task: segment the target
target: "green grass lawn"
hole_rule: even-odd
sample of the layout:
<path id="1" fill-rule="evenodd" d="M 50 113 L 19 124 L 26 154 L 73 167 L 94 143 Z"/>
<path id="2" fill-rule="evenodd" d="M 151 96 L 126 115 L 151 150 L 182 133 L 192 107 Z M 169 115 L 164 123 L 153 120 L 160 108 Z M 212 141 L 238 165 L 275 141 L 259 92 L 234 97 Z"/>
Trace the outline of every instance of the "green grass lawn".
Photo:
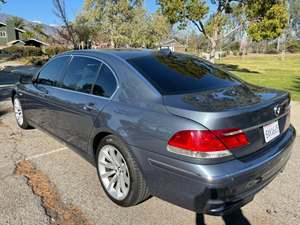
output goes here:
<path id="1" fill-rule="evenodd" d="M 243 57 L 236 56 L 228 57 L 216 61 L 217 64 L 221 64 L 223 66 L 228 70 L 241 78 L 247 82 L 262 86 L 266 86 L 284 90 L 288 91 L 292 94 L 292 99 L 300 101 L 300 54 L 288 54 L 283 58 L 279 55 L 251 55 Z"/>

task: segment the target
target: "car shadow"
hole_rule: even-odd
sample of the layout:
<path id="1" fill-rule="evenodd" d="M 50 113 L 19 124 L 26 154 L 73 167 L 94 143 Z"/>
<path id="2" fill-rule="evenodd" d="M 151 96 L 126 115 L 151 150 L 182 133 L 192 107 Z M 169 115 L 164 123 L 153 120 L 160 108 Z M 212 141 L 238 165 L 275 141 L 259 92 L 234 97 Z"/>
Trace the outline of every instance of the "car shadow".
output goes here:
<path id="1" fill-rule="evenodd" d="M 241 209 L 239 209 L 228 215 L 222 216 L 223 222 L 224 220 L 225 225 L 251 225 L 247 218 L 244 216 Z M 198 214 L 197 212 L 196 217 L 196 225 L 209 225 L 205 223 L 204 215 L 202 214 Z"/>
<path id="2" fill-rule="evenodd" d="M 234 71 L 239 72 L 250 73 L 259 74 L 259 72 L 257 71 L 253 71 L 246 68 L 240 68 L 239 65 L 231 64 L 224 64 L 221 63 L 217 64 L 217 65 L 224 69 L 228 70 L 229 71 Z"/>

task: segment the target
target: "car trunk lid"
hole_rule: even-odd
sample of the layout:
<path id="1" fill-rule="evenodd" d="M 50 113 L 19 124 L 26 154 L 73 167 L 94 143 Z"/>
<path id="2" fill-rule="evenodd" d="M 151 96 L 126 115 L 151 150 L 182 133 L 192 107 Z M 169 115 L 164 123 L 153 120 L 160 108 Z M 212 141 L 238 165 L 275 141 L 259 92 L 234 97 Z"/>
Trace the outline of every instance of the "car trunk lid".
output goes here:
<path id="1" fill-rule="evenodd" d="M 289 106 L 290 98 L 287 92 L 245 84 L 242 84 L 234 86 L 217 89 L 208 90 L 200 92 L 176 95 L 168 95 L 164 96 L 164 103 L 168 111 L 173 114 L 193 120 L 201 124 L 210 130 L 215 130 L 231 128 L 239 128 L 246 134 L 249 140 L 249 144 L 240 148 L 232 149 L 231 151 L 235 157 L 239 158 L 253 153 L 261 149 L 268 144 L 279 138 L 289 125 Z M 278 120 L 280 135 L 273 140 L 267 143 L 264 136 L 263 127 Z"/>

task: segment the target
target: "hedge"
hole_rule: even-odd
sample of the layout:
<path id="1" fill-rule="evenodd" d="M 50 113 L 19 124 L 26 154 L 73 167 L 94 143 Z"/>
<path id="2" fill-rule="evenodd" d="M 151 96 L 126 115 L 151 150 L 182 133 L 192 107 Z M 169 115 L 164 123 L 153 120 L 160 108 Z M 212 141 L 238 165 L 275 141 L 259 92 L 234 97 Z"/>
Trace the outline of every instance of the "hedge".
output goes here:
<path id="1" fill-rule="evenodd" d="M 45 50 L 45 54 L 49 56 L 50 57 L 54 56 L 54 55 L 70 50 L 66 47 L 64 46 L 60 46 L 56 45 L 58 46 L 51 46 L 46 48 Z"/>
<path id="2" fill-rule="evenodd" d="M 41 49 L 41 48 L 30 46 L 11 46 L 4 49 L 3 50 L 11 54 L 18 55 L 21 57 L 36 56 L 41 56 L 43 53 Z"/>

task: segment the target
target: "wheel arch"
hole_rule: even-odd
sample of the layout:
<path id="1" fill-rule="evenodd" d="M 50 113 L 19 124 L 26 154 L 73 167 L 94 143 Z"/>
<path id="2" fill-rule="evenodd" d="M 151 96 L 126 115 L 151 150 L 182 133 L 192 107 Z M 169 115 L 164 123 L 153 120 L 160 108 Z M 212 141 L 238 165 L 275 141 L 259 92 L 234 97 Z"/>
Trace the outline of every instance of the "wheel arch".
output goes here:
<path id="1" fill-rule="evenodd" d="M 101 131 L 97 133 L 94 137 L 92 141 L 92 145 L 93 157 L 96 159 L 97 150 L 98 146 L 102 139 L 103 140 L 106 136 L 111 135 L 115 135 L 111 132 L 105 131 Z"/>

